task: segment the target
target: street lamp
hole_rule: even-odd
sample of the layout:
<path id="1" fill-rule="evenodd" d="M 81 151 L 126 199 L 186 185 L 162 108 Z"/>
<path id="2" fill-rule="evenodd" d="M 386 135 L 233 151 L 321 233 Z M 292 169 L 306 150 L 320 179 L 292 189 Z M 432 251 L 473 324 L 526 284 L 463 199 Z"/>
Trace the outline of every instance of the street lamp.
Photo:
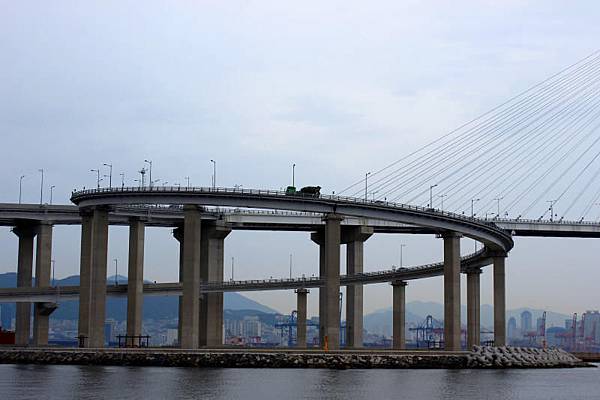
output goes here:
<path id="1" fill-rule="evenodd" d="M 216 187 L 216 161 L 212 159 L 211 158 L 211 163 L 213 163 L 213 170 L 212 185 L 213 191 Z"/>
<path id="2" fill-rule="evenodd" d="M 26 175 L 21 175 L 19 181 L 19 204 L 21 204 L 22 196 L 22 182 L 25 176 Z"/>
<path id="3" fill-rule="evenodd" d="M 118 259 L 115 258 L 114 260 L 115 266 L 115 286 L 118 286 Z"/>
<path id="4" fill-rule="evenodd" d="M 295 168 L 296 164 L 294 163 L 293 162 L 292 169 L 292 186 L 295 187 Z"/>
<path id="5" fill-rule="evenodd" d="M 49 204 L 52 205 L 53 203 L 53 191 L 56 186 L 54 185 L 53 184 L 50 188 L 50 200 Z"/>
<path id="6" fill-rule="evenodd" d="M 102 165 L 109 167 L 109 188 L 112 188 L 112 175 L 113 165 L 111 164 L 105 163 Z"/>
<path id="7" fill-rule="evenodd" d="M 120 173 L 121 179 L 121 187 L 124 188 L 124 179 L 125 175 L 124 173 Z"/>
<path id="8" fill-rule="evenodd" d="M 152 161 L 150 160 L 146 160 L 145 158 L 144 162 L 149 164 L 149 186 L 152 187 Z"/>
<path id="9" fill-rule="evenodd" d="M 53 259 L 51 260 L 52 266 L 52 285 L 50 286 L 55 286 L 55 260 Z"/>
<path id="10" fill-rule="evenodd" d="M 190 177 L 188 176 L 186 176 L 185 179 L 187 183 L 187 187 L 189 190 L 190 184 Z"/>
<path id="11" fill-rule="evenodd" d="M 500 202 L 503 198 L 504 197 L 500 197 L 498 198 L 492 199 L 497 202 L 497 218 L 500 218 Z"/>
<path id="12" fill-rule="evenodd" d="M 554 204 L 558 201 L 556 200 L 549 200 L 546 202 L 550 203 L 549 209 L 550 213 L 550 219 L 551 223 L 553 221 L 554 213 Z"/>
<path id="13" fill-rule="evenodd" d="M 441 210 L 443 213 L 444 209 L 444 198 L 447 197 L 447 194 L 444 194 L 437 196 L 440 197 L 441 201 Z"/>
<path id="14" fill-rule="evenodd" d="M 433 208 L 433 188 L 437 187 L 439 185 L 437 184 L 433 184 L 435 185 L 430 185 L 429 189 L 430 195 L 430 200 L 429 207 L 432 208 Z"/>
<path id="15" fill-rule="evenodd" d="M 44 175 L 44 169 L 38 169 L 38 170 L 41 174 L 40 192 L 40 205 L 44 204 L 43 203 L 43 193 Z"/>
<path id="16" fill-rule="evenodd" d="M 367 172 L 365 175 L 365 201 L 369 200 L 368 199 L 368 176 L 371 175 L 371 172 Z"/>
<path id="17" fill-rule="evenodd" d="M 475 198 L 477 199 L 471 199 L 471 216 L 473 219 L 475 215 L 474 210 L 474 203 L 480 201 L 480 198 Z"/>
<path id="18" fill-rule="evenodd" d="M 400 268 L 404 267 L 403 266 L 403 248 L 406 247 L 406 244 L 400 244 Z"/>
<path id="19" fill-rule="evenodd" d="M 99 190 L 100 186 L 100 170 L 98 169 L 91 169 L 90 172 L 96 172 L 97 174 L 97 187 Z"/>

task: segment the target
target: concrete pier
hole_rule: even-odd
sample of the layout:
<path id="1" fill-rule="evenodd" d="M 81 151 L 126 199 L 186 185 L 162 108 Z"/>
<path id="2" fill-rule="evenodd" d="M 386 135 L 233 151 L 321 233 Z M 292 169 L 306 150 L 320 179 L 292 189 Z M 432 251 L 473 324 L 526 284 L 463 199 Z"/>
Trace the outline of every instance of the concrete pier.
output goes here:
<path id="1" fill-rule="evenodd" d="M 494 346 L 506 346 L 506 308 L 505 273 L 505 255 L 493 257 L 493 288 L 494 292 L 493 296 L 494 300 Z"/>
<path id="2" fill-rule="evenodd" d="M 307 348 L 307 295 L 309 292 L 307 289 L 301 288 L 294 291 L 297 295 L 297 340 L 296 347 L 301 348 Z"/>
<path id="3" fill-rule="evenodd" d="M 35 286 L 41 288 L 50 286 L 52 263 L 52 239 L 53 227 L 49 224 L 39 224 L 37 231 L 36 256 L 36 279 Z M 44 303 L 35 303 L 34 311 L 33 334 L 33 344 L 36 346 L 43 346 L 48 344 L 49 316 L 53 309 L 49 307 Z"/>
<path id="4" fill-rule="evenodd" d="M 476 268 L 467 271 L 467 349 L 471 349 L 476 345 L 480 345 L 480 282 L 481 268 Z"/>
<path id="5" fill-rule="evenodd" d="M 89 345 L 89 337 L 91 330 L 91 269 L 92 261 L 93 229 L 93 218 L 91 213 L 86 212 L 82 212 L 82 216 L 80 252 L 80 287 L 79 308 L 78 331 L 78 336 L 84 338 L 84 345 Z"/>
<path id="6" fill-rule="evenodd" d="M 143 298 L 143 279 L 144 257 L 145 226 L 143 221 L 136 219 L 131 219 L 129 227 L 129 243 L 128 266 L 128 282 L 127 305 L 127 336 L 138 336 L 142 334 Z M 136 343 L 132 340 L 132 344 Z"/>
<path id="7" fill-rule="evenodd" d="M 405 349 L 406 343 L 405 326 L 406 304 L 405 294 L 407 283 L 403 281 L 396 281 L 392 283 L 393 289 L 393 339 L 392 348 L 400 350 Z"/>
<path id="8" fill-rule="evenodd" d="M 200 309 L 199 305 L 200 287 L 200 263 L 201 251 L 200 247 L 201 235 L 201 214 L 199 209 L 195 206 L 184 206 L 184 227 L 182 277 L 183 291 L 181 304 L 180 319 L 181 338 L 180 345 L 181 348 L 192 349 L 198 348 L 199 342 L 199 313 Z"/>
<path id="9" fill-rule="evenodd" d="M 359 348 L 363 346 L 363 285 L 357 282 L 356 284 L 348 285 L 346 289 L 346 347 L 351 348 Z M 342 229 L 342 242 L 346 243 L 347 257 L 347 274 L 351 275 L 363 272 L 364 256 L 364 243 L 373 233 L 373 229 L 365 226 Z"/>
<path id="10" fill-rule="evenodd" d="M 339 303 L 340 283 L 340 264 L 341 222 L 343 218 L 336 214 L 329 214 L 323 218 L 325 223 L 324 238 L 324 244 L 325 272 L 324 276 L 325 280 L 325 312 L 326 316 L 325 335 L 329 350 L 337 350 L 340 346 L 340 307 Z"/>
<path id="11" fill-rule="evenodd" d="M 88 343 L 89 347 L 100 348 L 104 346 L 105 338 L 104 326 L 106 317 L 106 287 L 108 244 L 108 210 L 101 208 L 93 210 L 93 224 L 91 277 L 90 328 Z"/>
<path id="12" fill-rule="evenodd" d="M 323 347 L 325 341 L 326 321 L 326 291 L 324 287 L 318 288 L 319 298 L 319 302 L 318 306 L 319 312 L 319 342 L 321 347 Z M 326 269 L 325 268 L 325 258 L 324 235 L 324 231 L 320 231 L 311 233 L 311 240 L 319 246 L 319 276 L 324 278 Z"/>
<path id="13" fill-rule="evenodd" d="M 461 342 L 460 309 L 461 305 L 460 298 L 460 235 L 454 232 L 447 232 L 442 235 L 444 242 L 444 334 L 445 350 L 452 351 L 457 351 L 461 349 Z"/>
<path id="14" fill-rule="evenodd" d="M 173 237 L 178 241 L 179 245 L 179 283 L 183 282 L 183 239 L 184 235 L 183 232 L 184 226 L 173 229 Z M 177 343 L 179 346 L 181 342 L 182 322 L 182 296 L 179 296 L 178 301 L 178 336 Z"/>
<path id="15" fill-rule="evenodd" d="M 224 241 L 231 231 L 231 228 L 222 223 L 218 222 L 213 225 L 203 225 L 201 237 L 200 276 L 201 282 L 222 282 L 224 278 Z M 205 293 L 200 297 L 199 332 L 199 346 L 215 347 L 223 345 L 223 329 L 224 325 L 223 316 L 223 292 L 219 293 Z"/>
<path id="16" fill-rule="evenodd" d="M 14 227 L 13 232 L 19 237 L 18 252 L 17 279 L 17 287 L 32 287 L 33 252 L 34 240 L 36 233 L 35 227 L 28 225 Z M 16 304 L 15 327 L 15 341 L 17 345 L 28 345 L 30 336 L 31 324 L 31 303 L 20 302 Z"/>

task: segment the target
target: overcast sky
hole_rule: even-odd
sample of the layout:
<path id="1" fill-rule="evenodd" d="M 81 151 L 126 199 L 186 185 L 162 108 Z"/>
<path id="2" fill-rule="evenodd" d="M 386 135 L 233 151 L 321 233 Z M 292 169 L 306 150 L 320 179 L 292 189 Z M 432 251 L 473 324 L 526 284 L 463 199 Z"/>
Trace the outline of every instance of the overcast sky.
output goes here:
<path id="1" fill-rule="evenodd" d="M 90 170 L 112 162 L 116 182 L 122 172 L 129 186 L 148 157 L 154 161 L 153 177 L 174 184 L 189 176 L 193 185 L 210 185 L 213 158 L 218 162 L 218 185 L 278 189 L 291 183 L 291 164 L 295 162 L 298 186 L 320 184 L 326 192 L 337 190 L 438 137 L 598 49 L 600 5 L 595 1 L 412 1 L 326 2 L 192 1 L 0 1 L 0 125 L 1 145 L 0 202 L 17 202 L 19 176 L 24 174 L 23 201 L 39 202 L 39 168 L 45 168 L 44 197 L 48 201 L 50 185 L 55 185 L 54 203 L 68 203 L 71 189 L 95 186 L 95 176 Z M 570 313 L 600 308 L 598 256 L 599 239 L 518 239 L 507 263 L 508 307 L 532 306 Z M 306 233 L 233 232 L 226 241 L 227 279 L 232 256 L 236 261 L 236 279 L 286 276 L 290 252 L 294 254 L 294 274 L 317 274 L 318 252 Z M 420 264 L 441 259 L 442 241 L 429 237 L 379 235 L 366 242 L 365 269 L 376 270 L 398 263 L 400 243 L 406 243 L 404 264 Z M 145 279 L 172 282 L 177 278 L 177 245 L 168 230 L 151 228 L 147 234 Z M 54 253 L 59 278 L 79 272 L 79 227 L 56 227 Z M 17 240 L 8 228 L 0 228 L 0 272 L 16 271 Z M 442 278 L 434 278 L 409 284 L 407 300 L 442 300 Z M 365 290 L 365 312 L 391 305 L 391 287 L 377 284 Z M 292 291 L 248 295 L 285 313 L 296 305 Z M 124 268 L 127 257 L 126 228 L 111 228 L 109 257 L 119 259 Z M 483 274 L 482 301 L 491 303 L 491 269 Z M 317 312 L 316 293 L 309 296 L 311 313 Z M 473 241 L 463 240 L 463 248 L 471 250 Z"/>

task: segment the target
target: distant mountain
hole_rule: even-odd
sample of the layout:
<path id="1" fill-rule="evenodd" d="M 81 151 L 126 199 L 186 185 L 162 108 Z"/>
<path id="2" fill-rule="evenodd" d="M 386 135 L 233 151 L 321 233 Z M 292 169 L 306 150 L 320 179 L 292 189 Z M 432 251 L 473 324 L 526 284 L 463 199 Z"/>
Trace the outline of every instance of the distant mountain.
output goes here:
<path id="1" fill-rule="evenodd" d="M 173 319 L 178 317 L 178 298 L 174 296 L 146 296 L 144 300 L 143 319 Z M 277 311 L 237 293 L 227 292 L 224 296 L 224 310 L 251 310 L 266 314 L 279 314 Z M 125 320 L 127 312 L 127 303 L 125 298 L 109 298 L 107 300 L 107 317 L 120 321 Z M 71 320 L 78 319 L 79 302 L 75 300 L 60 302 L 58 309 L 50 317 L 56 319 Z M 10 322 L 15 314 L 15 303 L 0 304 L 1 326 L 10 326 Z M 0 288 L 16 287 L 16 273 L 5 273 L 0 275 Z M 55 281 L 58 286 L 79 285 L 79 276 L 75 275 Z M 118 283 L 127 283 L 127 278 L 119 274 Z M 109 284 L 114 282 L 114 276 L 107 278 Z"/>

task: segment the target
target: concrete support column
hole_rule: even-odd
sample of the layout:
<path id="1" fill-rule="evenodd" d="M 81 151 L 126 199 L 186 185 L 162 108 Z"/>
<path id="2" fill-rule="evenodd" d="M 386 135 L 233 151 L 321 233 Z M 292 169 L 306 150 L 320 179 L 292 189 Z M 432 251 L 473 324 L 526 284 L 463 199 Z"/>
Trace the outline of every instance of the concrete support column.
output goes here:
<path id="1" fill-rule="evenodd" d="M 325 287 L 321 287 L 317 290 L 319 290 L 319 342 L 321 347 L 323 347 L 325 341 L 326 321 L 326 292 Z M 311 233 L 311 240 L 319 246 L 319 277 L 324 279 L 325 273 L 325 255 L 324 238 L 323 231 Z"/>
<path id="2" fill-rule="evenodd" d="M 91 300 L 90 307 L 91 313 L 90 318 L 89 347 L 100 348 L 104 346 L 105 340 L 105 332 L 104 327 L 106 316 L 106 286 L 107 264 L 108 240 L 108 209 L 94 209 L 93 216 L 92 258 L 91 271 Z"/>
<path id="3" fill-rule="evenodd" d="M 393 339 L 392 348 L 396 350 L 401 350 L 405 349 L 406 338 L 405 331 L 406 300 L 405 294 L 407 283 L 403 281 L 396 281 L 392 283 L 393 289 Z"/>
<path id="4" fill-rule="evenodd" d="M 301 288 L 295 291 L 297 294 L 297 336 L 296 347 L 301 348 L 307 348 L 307 295 L 309 292 L 307 289 Z"/>
<path id="5" fill-rule="evenodd" d="M 200 248 L 201 232 L 201 214 L 199 209 L 195 206 L 184 206 L 184 227 L 183 250 L 182 281 L 183 290 L 180 315 L 181 319 L 180 327 L 181 331 L 180 348 L 193 349 L 198 348 L 199 340 L 199 307 L 200 285 L 200 260 L 201 252 Z"/>
<path id="6" fill-rule="evenodd" d="M 37 233 L 36 256 L 36 279 L 35 286 L 41 288 L 50 286 L 51 272 L 52 246 L 52 239 L 53 227 L 49 224 L 39 224 Z M 45 303 L 35 303 L 34 313 L 33 334 L 33 344 L 36 346 L 44 346 L 48 344 L 49 316 L 53 308 L 46 307 Z"/>
<path id="7" fill-rule="evenodd" d="M 178 241 L 179 245 L 179 282 L 182 283 L 183 281 L 183 238 L 184 236 L 183 231 L 183 227 L 179 227 L 173 230 L 173 234 L 174 238 Z M 181 342 L 181 338 L 182 326 L 181 328 L 182 320 L 182 301 L 183 297 L 179 295 L 178 302 L 178 336 L 177 343 L 179 346 Z"/>
<path id="8" fill-rule="evenodd" d="M 17 287 L 32 287 L 33 252 L 33 245 L 36 232 L 34 228 L 30 226 L 17 226 L 12 230 L 19 237 L 18 254 L 17 279 Z M 31 322 L 31 303 L 21 302 L 16 303 L 15 330 L 15 340 L 17 345 L 29 345 Z"/>
<path id="9" fill-rule="evenodd" d="M 505 279 L 505 256 L 498 256 L 493 258 L 493 277 L 494 299 L 494 342 L 495 346 L 506 346 L 506 302 Z"/>
<path id="10" fill-rule="evenodd" d="M 201 282 L 222 282 L 224 277 L 224 239 L 231 233 L 231 228 L 222 224 L 218 224 L 209 226 L 203 225 L 201 237 L 200 278 Z M 224 295 L 221 291 L 220 293 L 205 293 L 200 297 L 199 332 L 199 346 L 216 347 L 223 345 L 223 299 Z"/>
<path id="11" fill-rule="evenodd" d="M 453 351 L 457 351 L 461 349 L 461 342 L 460 307 L 461 309 L 460 294 L 460 235 L 453 232 L 448 232 L 443 234 L 444 246 L 444 334 L 445 350 Z"/>
<path id="12" fill-rule="evenodd" d="M 127 321 L 127 336 L 138 336 L 142 334 L 143 298 L 143 278 L 144 256 L 145 227 L 144 223 L 138 219 L 131 219 L 129 229 L 129 243 L 128 266 Z M 132 338 L 132 345 L 136 342 Z"/>
<path id="13" fill-rule="evenodd" d="M 480 281 L 481 269 L 478 268 L 467 271 L 467 349 L 469 350 L 474 346 L 480 344 Z"/>
<path id="14" fill-rule="evenodd" d="M 346 289 L 346 347 L 353 348 L 359 348 L 363 346 L 363 285 L 359 283 L 348 285 Z M 349 276 L 363 272 L 364 249 L 364 242 L 373 234 L 373 229 L 368 227 L 361 226 L 348 228 L 342 230 L 342 242 L 346 243 L 347 257 L 347 265 L 346 272 Z"/>
<path id="15" fill-rule="evenodd" d="M 325 302 L 326 314 L 325 337 L 329 349 L 336 350 L 340 348 L 340 307 L 339 303 L 340 283 L 340 255 L 341 233 L 341 226 L 342 217 L 335 214 L 329 214 L 324 217 L 325 225 L 324 236 L 325 266 Z"/>
<path id="16" fill-rule="evenodd" d="M 79 308 L 78 331 L 78 336 L 85 338 L 84 345 L 89 346 L 89 337 L 91 330 L 91 275 L 93 235 L 93 218 L 91 213 L 82 213 L 80 263 L 80 287 Z"/>

